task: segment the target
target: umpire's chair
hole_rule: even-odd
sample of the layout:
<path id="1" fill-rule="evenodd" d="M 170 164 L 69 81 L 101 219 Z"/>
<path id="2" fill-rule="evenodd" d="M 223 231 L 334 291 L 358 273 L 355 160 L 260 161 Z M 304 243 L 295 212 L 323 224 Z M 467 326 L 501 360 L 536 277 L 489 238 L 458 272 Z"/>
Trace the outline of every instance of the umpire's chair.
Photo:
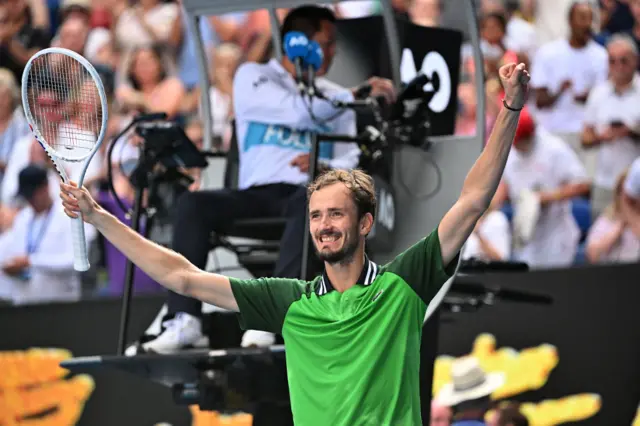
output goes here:
<path id="1" fill-rule="evenodd" d="M 236 254 L 240 266 L 246 269 L 255 277 L 262 277 L 271 275 L 279 254 L 279 241 L 283 233 L 287 218 L 259 218 L 236 220 L 226 234 L 213 233 L 211 239 L 212 250 L 221 247 L 227 249 Z M 239 157 L 237 141 L 235 133 L 235 125 L 231 125 L 234 129 L 228 153 L 226 157 L 226 166 L 224 176 L 224 187 L 228 189 L 237 189 L 239 166 Z M 248 240 L 241 242 L 230 242 L 233 237 Z"/>

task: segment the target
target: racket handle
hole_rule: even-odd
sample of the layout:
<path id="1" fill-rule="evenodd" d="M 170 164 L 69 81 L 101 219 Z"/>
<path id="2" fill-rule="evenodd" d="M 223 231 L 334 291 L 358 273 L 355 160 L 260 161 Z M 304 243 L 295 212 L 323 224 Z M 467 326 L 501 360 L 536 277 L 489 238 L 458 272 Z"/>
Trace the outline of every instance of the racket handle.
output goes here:
<path id="1" fill-rule="evenodd" d="M 74 268 L 76 271 L 83 272 L 88 270 L 90 265 L 89 264 L 85 234 L 84 224 L 82 218 L 78 216 L 78 218 L 71 219 L 71 227 L 74 256 Z"/>

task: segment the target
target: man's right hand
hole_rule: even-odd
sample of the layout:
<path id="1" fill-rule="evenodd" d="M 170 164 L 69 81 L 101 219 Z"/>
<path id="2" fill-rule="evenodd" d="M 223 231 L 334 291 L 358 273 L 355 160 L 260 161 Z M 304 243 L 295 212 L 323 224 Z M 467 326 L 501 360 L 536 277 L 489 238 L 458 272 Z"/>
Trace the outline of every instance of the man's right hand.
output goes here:
<path id="1" fill-rule="evenodd" d="M 78 218 L 80 214 L 81 214 L 84 221 L 94 225 L 99 213 L 103 211 L 102 207 L 94 200 L 86 188 L 78 188 L 74 181 L 69 184 L 61 183 L 60 188 L 61 189 L 60 194 L 65 213 L 71 218 Z"/>

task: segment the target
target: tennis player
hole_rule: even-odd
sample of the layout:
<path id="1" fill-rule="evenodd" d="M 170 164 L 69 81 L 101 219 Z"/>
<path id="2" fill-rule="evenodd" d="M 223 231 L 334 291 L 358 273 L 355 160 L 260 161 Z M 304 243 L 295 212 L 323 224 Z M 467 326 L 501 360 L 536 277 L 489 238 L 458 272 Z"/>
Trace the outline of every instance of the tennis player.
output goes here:
<path id="1" fill-rule="evenodd" d="M 500 68 L 500 76 L 505 89 L 504 109 L 500 112 L 487 145 L 466 178 L 460 197 L 434 231 L 384 266 L 376 265 L 364 255 L 365 238 L 373 226 L 376 202 L 372 179 L 361 171 L 330 170 L 308 186 L 310 230 L 317 252 L 326 265 L 324 273 L 312 281 L 272 278 L 240 280 L 206 272 L 195 267 L 182 256 L 145 239 L 102 209 L 84 188 L 61 184 L 61 195 L 66 214 L 73 218 L 80 214 L 140 268 L 164 286 L 172 290 L 239 313 L 242 327 L 282 334 L 285 340 L 288 377 L 294 422 L 298 425 L 338 426 L 375 425 L 421 425 L 419 381 L 419 355 L 422 326 L 428 304 L 447 280 L 453 276 L 461 248 L 493 198 L 505 166 L 525 98 L 529 77 L 524 65 L 509 64 Z"/>

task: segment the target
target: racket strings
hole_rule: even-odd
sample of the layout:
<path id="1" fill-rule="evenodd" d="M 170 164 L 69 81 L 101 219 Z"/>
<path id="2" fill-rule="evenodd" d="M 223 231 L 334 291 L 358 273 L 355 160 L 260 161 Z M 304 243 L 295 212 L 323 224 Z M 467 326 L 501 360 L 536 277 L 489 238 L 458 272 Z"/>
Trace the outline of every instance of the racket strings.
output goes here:
<path id="1" fill-rule="evenodd" d="M 83 158 L 90 154 L 97 141 L 96 137 L 102 124 L 102 112 L 100 96 L 97 87 L 90 74 L 82 64 L 70 56 L 58 53 L 50 53 L 35 58 L 28 75 L 28 107 L 35 125 L 47 144 L 61 156 L 71 160 Z"/>

